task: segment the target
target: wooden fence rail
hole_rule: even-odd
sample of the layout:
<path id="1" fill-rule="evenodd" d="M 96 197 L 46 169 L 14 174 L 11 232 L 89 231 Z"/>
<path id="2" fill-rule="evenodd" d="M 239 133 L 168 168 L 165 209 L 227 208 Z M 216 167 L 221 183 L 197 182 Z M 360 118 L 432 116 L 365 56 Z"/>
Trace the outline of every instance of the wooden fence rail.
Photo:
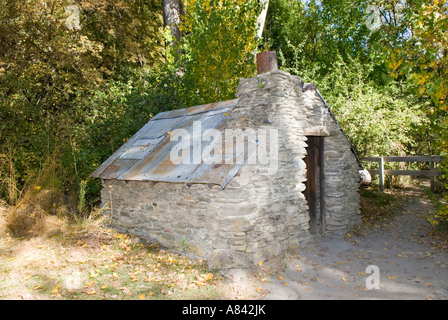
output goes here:
<path id="1" fill-rule="evenodd" d="M 442 156 L 414 156 L 404 157 L 393 156 L 389 157 L 368 157 L 361 159 L 364 161 L 375 162 L 379 163 L 379 170 L 369 170 L 370 175 L 379 175 L 379 182 L 381 191 L 384 191 L 384 176 L 387 175 L 405 176 L 426 177 L 431 177 L 431 189 L 434 185 L 434 181 L 435 177 L 442 175 L 441 174 L 438 168 L 435 167 L 435 163 L 442 162 L 445 158 Z M 387 162 L 414 162 L 423 163 L 427 162 L 430 166 L 430 170 L 385 170 L 383 164 Z"/>

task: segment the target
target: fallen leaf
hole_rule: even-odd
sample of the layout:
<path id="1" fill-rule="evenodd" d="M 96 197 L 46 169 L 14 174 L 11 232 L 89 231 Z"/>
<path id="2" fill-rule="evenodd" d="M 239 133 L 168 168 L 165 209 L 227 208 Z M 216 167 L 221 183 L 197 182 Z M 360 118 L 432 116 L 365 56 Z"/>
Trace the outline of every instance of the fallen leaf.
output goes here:
<path id="1" fill-rule="evenodd" d="M 56 294 L 59 290 L 59 285 L 57 285 L 51 292 L 52 294 Z"/>
<path id="2" fill-rule="evenodd" d="M 279 276 L 278 278 L 281 282 L 283 280 L 283 276 Z"/>
<path id="3" fill-rule="evenodd" d="M 259 261 L 258 265 L 261 267 L 263 263 L 263 261 Z"/>
<path id="4" fill-rule="evenodd" d="M 140 295 L 137 297 L 141 300 L 144 300 L 146 297 L 146 295 L 144 294 Z"/>
<path id="5" fill-rule="evenodd" d="M 95 272 L 97 271 L 91 270 L 90 271 L 90 276 L 88 277 L 93 278 L 95 278 L 99 276 L 99 273 Z"/>
<path id="6" fill-rule="evenodd" d="M 91 281 L 87 283 L 86 284 L 87 288 L 88 287 L 92 286 L 95 282 L 96 281 Z"/>
<path id="7" fill-rule="evenodd" d="M 91 290 L 86 293 L 89 295 L 95 295 L 96 294 L 96 290 L 94 289 Z"/>
<path id="8" fill-rule="evenodd" d="M 389 275 L 388 278 L 389 279 L 396 279 L 396 276 Z"/>
<path id="9" fill-rule="evenodd" d="M 204 286 L 204 283 L 199 281 L 193 281 L 194 284 L 199 287 L 202 286 Z"/>

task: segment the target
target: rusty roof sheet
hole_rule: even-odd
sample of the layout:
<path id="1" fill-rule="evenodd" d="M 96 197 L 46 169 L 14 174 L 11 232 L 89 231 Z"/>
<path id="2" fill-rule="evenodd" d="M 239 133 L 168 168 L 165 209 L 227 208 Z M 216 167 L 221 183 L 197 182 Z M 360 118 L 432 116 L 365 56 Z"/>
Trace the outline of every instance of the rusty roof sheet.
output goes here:
<path id="1" fill-rule="evenodd" d="M 236 106 L 237 100 L 232 100 L 184 109 L 160 113 L 151 120 L 96 170 L 91 176 L 107 180 L 112 179 L 131 181 L 155 181 L 160 182 L 183 183 L 217 184 L 224 188 L 244 164 L 244 161 L 235 161 L 231 164 L 223 163 L 209 165 L 202 161 L 198 164 L 174 164 L 171 160 L 171 151 L 180 141 L 171 141 L 172 132 L 177 129 L 185 129 L 192 137 L 195 120 L 201 124 L 201 135 L 208 129 L 216 129 L 223 132 L 226 127 L 228 116 Z M 253 142 L 250 146 L 243 151 L 246 160 L 255 147 L 257 142 Z M 201 142 L 201 150 L 206 147 L 207 143 Z M 198 146 L 190 145 L 190 154 L 193 149 Z M 233 154 L 236 160 L 239 155 Z M 222 153 L 226 156 L 226 149 Z"/>

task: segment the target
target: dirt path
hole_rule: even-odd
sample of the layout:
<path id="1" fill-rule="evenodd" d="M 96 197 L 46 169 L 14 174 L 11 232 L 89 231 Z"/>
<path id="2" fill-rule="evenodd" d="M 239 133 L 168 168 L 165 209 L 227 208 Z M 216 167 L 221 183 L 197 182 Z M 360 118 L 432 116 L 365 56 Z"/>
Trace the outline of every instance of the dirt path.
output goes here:
<path id="1" fill-rule="evenodd" d="M 448 250 L 434 245 L 438 240 L 428 235 L 431 229 L 424 216 L 434 209 L 434 205 L 417 189 L 411 189 L 403 192 L 398 203 L 394 207 L 394 212 L 387 221 L 383 221 L 361 236 L 352 235 L 348 238 L 324 236 L 315 237 L 307 247 L 298 254 L 290 255 L 285 272 L 272 276 L 271 280 L 266 282 L 263 289 L 268 293 L 264 299 L 409 299 L 432 299 L 443 300 L 448 299 Z M 367 290 L 366 281 L 373 273 L 366 273 L 366 268 L 371 265 L 377 266 L 379 270 L 379 289 Z"/>

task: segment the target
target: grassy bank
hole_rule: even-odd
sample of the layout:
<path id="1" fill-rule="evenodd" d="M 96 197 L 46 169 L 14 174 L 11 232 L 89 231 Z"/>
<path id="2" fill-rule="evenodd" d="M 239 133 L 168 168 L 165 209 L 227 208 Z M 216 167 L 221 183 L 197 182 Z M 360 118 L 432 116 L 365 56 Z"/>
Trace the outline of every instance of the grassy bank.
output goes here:
<path id="1" fill-rule="evenodd" d="M 137 238 L 122 234 L 106 227 L 103 219 L 86 219 L 75 222 L 49 215 L 40 218 L 38 231 L 32 231 L 26 236 L 13 238 L 5 226 L 6 211 L 4 207 L 0 212 L 2 220 L 0 224 L 3 227 L 0 234 L 0 299 L 46 299 L 92 300 L 99 299 L 116 300 L 136 300 L 187 299 L 191 300 L 204 299 L 235 299 L 256 298 L 260 293 L 253 289 L 243 290 L 228 285 L 215 273 L 209 270 L 202 260 L 190 260 L 183 256 L 166 251 L 156 246 L 144 244 Z"/>

